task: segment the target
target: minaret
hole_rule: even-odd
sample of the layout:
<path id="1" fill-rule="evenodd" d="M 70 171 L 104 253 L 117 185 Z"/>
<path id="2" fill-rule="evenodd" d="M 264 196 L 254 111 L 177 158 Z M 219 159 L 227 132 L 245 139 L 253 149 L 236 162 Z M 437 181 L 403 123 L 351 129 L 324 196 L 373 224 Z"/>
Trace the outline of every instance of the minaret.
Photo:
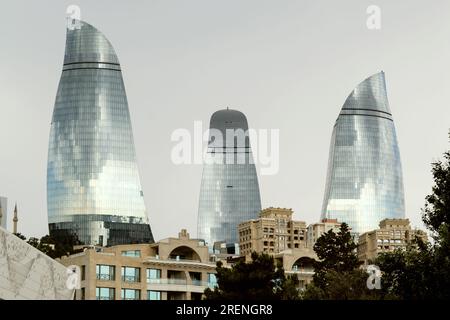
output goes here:
<path id="1" fill-rule="evenodd" d="M 13 233 L 16 234 L 17 234 L 17 225 L 18 219 L 17 208 L 17 204 L 15 204 L 14 214 L 13 221 Z"/>

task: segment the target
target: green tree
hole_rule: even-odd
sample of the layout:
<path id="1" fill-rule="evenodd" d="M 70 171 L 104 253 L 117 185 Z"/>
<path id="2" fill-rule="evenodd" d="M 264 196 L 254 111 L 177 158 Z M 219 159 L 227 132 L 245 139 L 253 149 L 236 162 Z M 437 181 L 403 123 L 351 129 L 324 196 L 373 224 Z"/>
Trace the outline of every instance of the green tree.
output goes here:
<path id="1" fill-rule="evenodd" d="M 431 247 L 424 245 L 418 248 L 410 244 L 406 250 L 398 249 L 392 252 L 380 253 L 375 262 L 383 272 L 381 280 L 381 289 L 380 293 L 384 299 L 404 299 L 409 300 L 426 299 L 429 297 L 433 297 L 436 293 L 433 285 L 435 273 L 433 270 L 434 262 L 434 253 Z"/>
<path id="2" fill-rule="evenodd" d="M 417 243 L 411 246 L 405 251 L 398 251 L 380 254 L 375 263 L 380 267 L 383 273 L 382 280 L 382 290 L 385 296 L 401 299 L 450 299 L 450 151 L 446 151 L 443 161 L 432 162 L 432 173 L 434 181 L 431 194 L 426 197 L 425 207 L 422 211 L 422 218 L 425 224 L 432 234 L 434 240 L 433 244 L 425 244 L 417 239 Z"/>
<path id="3" fill-rule="evenodd" d="M 34 237 L 30 237 L 28 241 L 27 242 L 27 243 L 36 248 L 38 247 L 40 243 L 39 239 Z"/>
<path id="4" fill-rule="evenodd" d="M 57 257 L 55 253 L 54 246 L 54 245 L 45 241 L 50 237 L 46 236 L 45 236 L 40 239 L 34 237 L 30 237 L 27 243 L 44 253 L 49 256 L 53 258 Z"/>
<path id="5" fill-rule="evenodd" d="M 343 271 L 339 272 L 335 270 L 328 270 L 324 275 L 327 286 L 324 288 L 317 286 L 313 283 L 309 285 L 302 295 L 302 298 L 306 300 L 369 300 L 378 299 L 379 297 L 376 291 L 368 289 L 366 283 L 368 276 L 365 270 L 359 268 L 349 271 Z"/>
<path id="6" fill-rule="evenodd" d="M 26 239 L 26 237 L 20 233 L 12 233 L 20 239 L 25 241 Z"/>
<path id="7" fill-rule="evenodd" d="M 302 294 L 302 298 L 306 300 L 345 300 L 368 299 L 378 299 L 378 294 L 374 291 L 368 289 L 366 284 L 368 277 L 366 271 L 360 268 L 361 262 L 357 259 L 356 250 L 357 246 L 352 237 L 347 224 L 342 222 L 339 232 L 335 233 L 332 229 L 321 236 L 317 241 L 314 248 L 319 260 L 314 262 L 314 271 L 313 282 L 307 286 L 306 290 Z"/>
<path id="8" fill-rule="evenodd" d="M 347 223 L 342 223 L 339 232 L 335 233 L 332 229 L 321 236 L 316 242 L 314 246 L 314 250 L 320 260 L 314 262 L 314 269 L 315 273 L 313 277 L 314 284 L 324 290 L 328 284 L 326 274 L 330 271 L 335 271 L 339 273 L 352 271 L 359 267 L 362 263 L 357 259 L 356 250 L 357 246 L 353 240 L 348 227 Z"/>
<path id="9" fill-rule="evenodd" d="M 251 256 L 252 261 L 248 263 L 241 261 L 238 262 L 230 268 L 224 267 L 221 261 L 217 262 L 216 274 L 217 282 L 217 286 L 212 290 L 208 288 L 205 291 L 205 298 L 208 300 L 277 300 L 283 299 L 290 300 L 299 298 L 298 289 L 298 280 L 292 277 L 286 278 L 283 269 L 281 265 L 275 265 L 273 257 L 265 253 L 259 254 L 253 252 Z"/>
<path id="10" fill-rule="evenodd" d="M 439 161 L 432 163 L 432 172 L 435 184 L 432 188 L 432 193 L 426 197 L 426 201 L 424 209 L 422 211 L 422 218 L 427 227 L 434 233 L 438 242 L 444 241 L 448 245 L 448 238 L 442 237 L 444 234 L 447 235 L 450 224 L 450 151 L 444 152 L 444 161 Z"/>

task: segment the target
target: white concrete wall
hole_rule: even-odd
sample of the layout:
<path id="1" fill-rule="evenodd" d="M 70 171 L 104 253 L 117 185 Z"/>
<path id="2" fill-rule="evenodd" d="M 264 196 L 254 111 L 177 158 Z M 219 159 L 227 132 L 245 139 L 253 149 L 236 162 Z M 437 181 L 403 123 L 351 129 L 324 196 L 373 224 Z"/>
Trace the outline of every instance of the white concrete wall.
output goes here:
<path id="1" fill-rule="evenodd" d="M 0 195 L 0 200 L 2 208 L 2 219 L 0 223 L 0 227 L 7 228 L 7 218 L 8 220 L 7 211 L 7 198 L 5 197 L 1 197 Z"/>
<path id="2" fill-rule="evenodd" d="M 66 267 L 59 263 L 4 229 L 0 227 L 0 299 L 41 300 L 45 299 L 56 300 L 72 299 L 73 294 L 73 290 L 67 289 L 66 284 L 67 276 L 66 271 Z"/>

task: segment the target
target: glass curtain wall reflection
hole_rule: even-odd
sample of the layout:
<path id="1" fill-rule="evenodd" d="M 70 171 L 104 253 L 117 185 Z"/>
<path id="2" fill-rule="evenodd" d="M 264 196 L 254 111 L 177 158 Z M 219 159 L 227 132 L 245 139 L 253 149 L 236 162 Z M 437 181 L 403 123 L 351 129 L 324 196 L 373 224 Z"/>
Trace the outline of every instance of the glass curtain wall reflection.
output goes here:
<path id="1" fill-rule="evenodd" d="M 387 97 L 384 71 L 371 76 L 359 84 L 351 93 L 346 100 L 334 126 L 330 146 L 328 170 L 322 213 L 322 218 L 331 218 L 348 224 L 354 233 L 363 233 L 377 228 L 380 221 L 386 218 L 404 218 L 404 193 L 401 163 L 395 128 Z"/>
<path id="2" fill-rule="evenodd" d="M 51 125 L 49 145 L 47 176 L 47 200 L 50 236 L 65 239 L 72 236 L 79 244 L 108 246 L 129 243 L 153 242 L 153 238 L 148 220 L 138 171 L 128 104 L 119 62 L 112 45 L 102 33 L 86 22 L 78 21 L 74 29 L 67 29 L 66 45 L 63 69 L 57 93 Z"/>
<path id="3" fill-rule="evenodd" d="M 226 109 L 215 112 L 212 116 L 210 122 L 210 130 L 208 146 L 203 169 L 198 212 L 198 238 L 203 239 L 210 248 L 217 242 L 222 241 L 226 243 L 239 243 L 237 227 L 239 223 L 251 219 L 256 219 L 261 209 L 261 202 L 257 174 L 253 159 L 248 132 L 248 125 L 246 117 L 241 111 Z"/>

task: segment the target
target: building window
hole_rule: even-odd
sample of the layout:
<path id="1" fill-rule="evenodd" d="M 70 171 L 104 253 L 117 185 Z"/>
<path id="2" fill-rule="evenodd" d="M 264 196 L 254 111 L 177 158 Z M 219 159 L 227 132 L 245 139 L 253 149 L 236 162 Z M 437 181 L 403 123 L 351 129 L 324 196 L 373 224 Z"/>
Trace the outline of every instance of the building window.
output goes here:
<path id="1" fill-rule="evenodd" d="M 121 254 L 122 256 L 131 257 L 141 257 L 141 251 L 139 250 L 129 250 L 125 251 L 122 251 Z"/>
<path id="2" fill-rule="evenodd" d="M 189 272 L 189 274 L 191 279 L 192 285 L 201 286 L 203 284 L 201 280 L 201 272 Z"/>
<path id="3" fill-rule="evenodd" d="M 81 279 L 82 281 L 85 280 L 86 276 L 86 266 L 84 265 L 82 265 L 81 270 Z"/>
<path id="4" fill-rule="evenodd" d="M 294 245 L 295 248 L 299 248 L 299 244 L 297 243 L 295 244 Z"/>
<path id="5" fill-rule="evenodd" d="M 115 268 L 114 266 L 106 265 L 96 265 L 96 278 L 99 280 L 106 280 L 108 281 L 113 280 L 111 281 L 115 280 Z"/>
<path id="6" fill-rule="evenodd" d="M 83 288 L 85 287 L 81 288 L 81 300 L 85 300 L 85 288 Z"/>
<path id="7" fill-rule="evenodd" d="M 134 289 L 121 289 L 121 299 L 124 300 L 140 300 L 140 290 Z"/>
<path id="8" fill-rule="evenodd" d="M 159 281 L 161 278 L 161 270 L 159 269 L 147 269 L 146 273 L 147 279 L 147 283 L 159 283 Z"/>
<path id="9" fill-rule="evenodd" d="M 147 291 L 147 299 L 150 300 L 161 300 L 161 292 L 159 291 L 149 291 L 151 290 Z"/>
<path id="10" fill-rule="evenodd" d="M 140 268 L 132 267 L 122 267 L 122 281 L 131 282 L 140 282 Z"/>
<path id="11" fill-rule="evenodd" d="M 115 289 L 113 288 L 97 287 L 96 290 L 96 300 L 114 300 L 115 298 Z"/>

